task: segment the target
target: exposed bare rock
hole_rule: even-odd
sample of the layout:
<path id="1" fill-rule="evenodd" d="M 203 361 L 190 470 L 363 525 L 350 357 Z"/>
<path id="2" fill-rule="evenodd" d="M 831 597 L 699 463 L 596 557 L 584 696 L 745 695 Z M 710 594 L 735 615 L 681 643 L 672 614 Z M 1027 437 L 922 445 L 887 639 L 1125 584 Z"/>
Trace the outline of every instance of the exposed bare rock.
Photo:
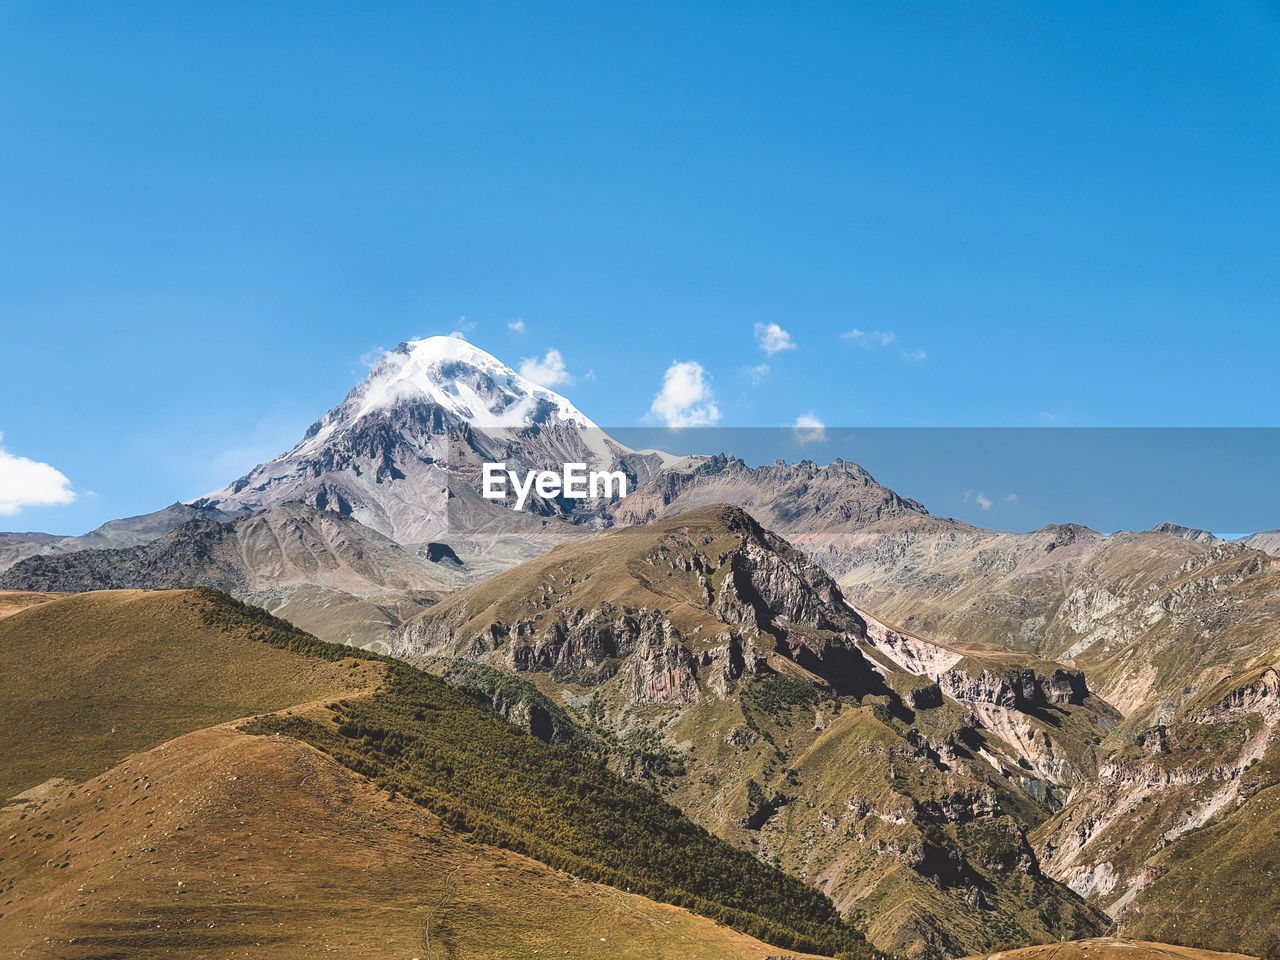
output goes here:
<path id="1" fill-rule="evenodd" d="M 1280 530 L 1273 530 L 1254 534 L 1239 541 L 1244 546 L 1262 551 L 1274 556 L 1280 557 Z"/>
<path id="2" fill-rule="evenodd" d="M 1217 544 L 1225 541 L 1208 531 L 1191 528 L 1172 523 L 1165 522 L 1151 528 L 1150 533 L 1164 534 L 1200 543 Z"/>
<path id="3" fill-rule="evenodd" d="M 611 510 L 618 524 L 647 523 L 709 505 L 725 503 L 743 507 L 763 525 L 791 537 L 831 529 L 846 530 L 894 517 L 928 515 L 924 507 L 877 483 L 869 473 L 856 464 L 839 459 L 824 467 L 807 460 L 793 465 L 780 461 L 754 469 L 734 457 L 716 455 L 689 459 L 681 468 L 665 470 Z"/>

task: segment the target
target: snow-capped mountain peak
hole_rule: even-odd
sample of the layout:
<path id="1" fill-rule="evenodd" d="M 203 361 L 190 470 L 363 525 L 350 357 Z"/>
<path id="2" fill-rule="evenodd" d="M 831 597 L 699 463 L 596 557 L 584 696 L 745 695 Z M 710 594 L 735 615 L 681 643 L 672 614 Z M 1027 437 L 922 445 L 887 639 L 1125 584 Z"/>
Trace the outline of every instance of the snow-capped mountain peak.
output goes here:
<path id="1" fill-rule="evenodd" d="M 489 353 L 459 338 L 439 336 L 405 342 L 383 356 L 341 403 L 313 424 L 293 449 L 193 503 L 233 515 L 298 500 L 321 509 L 335 509 L 403 543 L 421 543 L 492 521 L 509 511 L 479 498 L 480 462 L 507 462 L 530 469 L 556 469 L 563 463 L 586 463 L 593 469 L 625 469 L 634 482 L 641 482 L 662 466 L 661 456 L 634 452 L 610 438 L 564 397 L 527 379 Z M 576 503 L 547 505 L 551 513 L 573 512 Z M 602 505 L 586 507 L 598 513 Z"/>
<path id="2" fill-rule="evenodd" d="M 358 419 L 374 411 L 387 408 L 403 400 L 432 402 L 457 418 L 478 427 L 517 428 L 531 426 L 543 411 L 564 422 L 595 429 L 595 424 L 560 395 L 525 378 L 487 352 L 456 336 L 436 336 L 407 342 L 386 354 L 373 368 L 367 380 L 351 394 L 353 419 Z"/>

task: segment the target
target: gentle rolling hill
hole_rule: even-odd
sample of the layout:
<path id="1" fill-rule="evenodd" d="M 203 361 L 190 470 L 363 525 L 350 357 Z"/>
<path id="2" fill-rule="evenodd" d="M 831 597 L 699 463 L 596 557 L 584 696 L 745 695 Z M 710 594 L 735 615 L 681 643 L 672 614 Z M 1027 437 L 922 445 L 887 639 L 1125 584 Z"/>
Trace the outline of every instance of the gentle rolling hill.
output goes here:
<path id="1" fill-rule="evenodd" d="M 46 598 L 0 620 L 0 648 L 8 668 L 0 672 L 0 717 L 10 743 L 23 745 L 21 750 L 6 750 L 0 763 L 0 795 L 7 797 L 55 777 L 76 780 L 103 772 L 130 754 L 211 724 L 369 686 L 382 664 L 354 659 L 339 663 L 303 658 L 284 650 L 246 640 L 247 628 L 229 631 L 204 621 L 208 606 L 195 592 L 120 590 Z"/>

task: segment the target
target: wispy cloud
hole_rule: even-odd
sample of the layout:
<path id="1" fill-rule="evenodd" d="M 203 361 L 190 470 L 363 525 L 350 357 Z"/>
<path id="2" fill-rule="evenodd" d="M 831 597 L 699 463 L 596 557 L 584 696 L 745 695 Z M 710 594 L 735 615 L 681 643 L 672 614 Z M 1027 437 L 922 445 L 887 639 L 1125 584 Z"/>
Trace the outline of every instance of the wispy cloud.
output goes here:
<path id="1" fill-rule="evenodd" d="M 818 442 L 824 442 L 826 438 L 825 425 L 811 412 L 797 417 L 793 426 L 797 443 L 804 444 Z"/>
<path id="2" fill-rule="evenodd" d="M 359 359 L 359 365 L 365 373 L 372 369 L 388 352 L 386 348 L 382 346 L 377 346 L 365 352 Z"/>
<path id="3" fill-rule="evenodd" d="M 456 327 L 449 335 L 454 338 L 466 340 L 469 334 L 473 332 L 477 326 L 476 321 L 469 321 L 466 316 L 459 316 Z"/>
<path id="4" fill-rule="evenodd" d="M 977 503 L 984 511 L 989 510 L 992 505 L 992 501 L 983 494 L 978 492 L 975 499 Z"/>
<path id="5" fill-rule="evenodd" d="M 1005 502 L 1016 502 L 1018 499 L 1018 495 L 1015 493 L 1011 493 L 1005 497 Z"/>
<path id="6" fill-rule="evenodd" d="M 869 349 L 876 347 L 887 347 L 895 341 L 897 335 L 892 331 L 866 331 L 855 328 L 840 335 L 842 339 L 848 340 L 862 347 Z"/>
<path id="7" fill-rule="evenodd" d="M 51 465 L 9 453 L 4 447 L 0 445 L 0 515 L 13 515 L 25 507 L 61 505 L 73 502 L 77 498 L 67 477 Z"/>
<path id="8" fill-rule="evenodd" d="M 923 362 L 926 358 L 926 351 L 922 349 L 911 349 L 903 352 L 902 359 L 909 363 L 918 363 Z"/>
<path id="9" fill-rule="evenodd" d="M 757 322 L 754 327 L 756 341 L 758 345 L 767 355 L 772 356 L 782 351 L 796 349 L 796 345 L 788 332 L 775 323 L 762 324 Z"/>
<path id="10" fill-rule="evenodd" d="M 758 385 L 761 381 L 769 372 L 770 368 L 767 363 L 762 363 L 753 367 L 749 368 L 747 372 L 750 377 L 753 386 Z"/>
<path id="11" fill-rule="evenodd" d="M 507 324 L 508 329 L 517 333 L 521 333 L 525 332 L 525 321 L 521 318 L 517 318 Z"/>
<path id="12" fill-rule="evenodd" d="M 572 383 L 572 378 L 566 368 L 562 355 L 557 349 L 550 348 L 541 359 L 534 357 L 522 358 L 519 370 L 521 376 L 535 383 L 548 388 L 565 383 Z"/>
<path id="13" fill-rule="evenodd" d="M 665 373 L 662 387 L 654 397 L 650 410 L 650 416 L 657 418 L 670 427 L 686 427 L 711 425 L 719 420 L 720 414 L 704 368 L 695 361 L 674 361 Z"/>

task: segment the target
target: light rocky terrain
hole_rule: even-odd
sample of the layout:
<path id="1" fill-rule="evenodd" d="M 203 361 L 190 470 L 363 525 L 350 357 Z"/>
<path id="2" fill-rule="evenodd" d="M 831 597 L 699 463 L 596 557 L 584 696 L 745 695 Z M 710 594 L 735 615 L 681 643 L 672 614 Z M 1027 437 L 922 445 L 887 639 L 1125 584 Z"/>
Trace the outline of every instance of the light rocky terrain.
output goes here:
<path id="1" fill-rule="evenodd" d="M 1257 533 L 1245 538 L 1241 541 L 1242 545 L 1267 552 L 1273 556 L 1280 556 L 1280 530 L 1275 530 Z"/>

